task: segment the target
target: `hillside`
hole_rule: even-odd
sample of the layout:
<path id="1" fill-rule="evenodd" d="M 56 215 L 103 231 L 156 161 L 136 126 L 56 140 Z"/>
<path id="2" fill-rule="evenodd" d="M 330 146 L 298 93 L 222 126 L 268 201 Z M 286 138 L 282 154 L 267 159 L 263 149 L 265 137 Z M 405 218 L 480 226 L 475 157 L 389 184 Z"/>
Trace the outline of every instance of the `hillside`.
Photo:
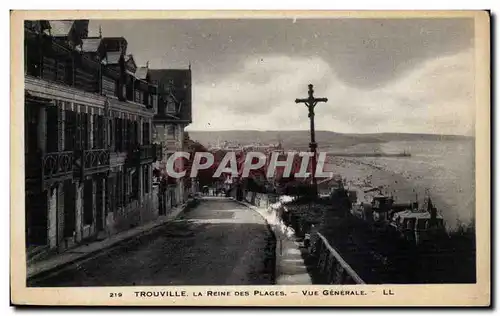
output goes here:
<path id="1" fill-rule="evenodd" d="M 223 141 L 236 142 L 244 145 L 256 142 L 265 143 L 274 143 L 281 141 L 285 148 L 303 149 L 307 148 L 310 140 L 310 136 L 309 131 L 266 131 L 244 130 L 232 130 L 230 131 L 189 131 L 190 138 L 199 142 L 204 145 L 212 144 L 216 144 L 218 140 Z M 316 140 L 321 148 L 334 148 L 343 149 L 354 145 L 366 143 L 382 143 L 392 141 L 432 141 L 461 140 L 472 139 L 471 137 L 456 135 L 415 134 L 395 133 L 361 134 L 345 134 L 327 131 L 316 131 Z"/>

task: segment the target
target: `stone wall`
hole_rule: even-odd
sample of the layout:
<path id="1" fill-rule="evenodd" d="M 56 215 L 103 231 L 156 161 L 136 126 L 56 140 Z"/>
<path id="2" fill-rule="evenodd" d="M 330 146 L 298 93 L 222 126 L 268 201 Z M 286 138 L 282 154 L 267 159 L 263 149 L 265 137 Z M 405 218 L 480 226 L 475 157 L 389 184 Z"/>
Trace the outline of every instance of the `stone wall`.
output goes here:
<path id="1" fill-rule="evenodd" d="M 245 201 L 251 204 L 261 208 L 266 208 L 271 204 L 275 203 L 278 199 L 278 196 L 275 194 L 259 193 L 248 191 L 244 194 Z M 231 193 L 234 194 L 236 193 Z"/>
<path id="2" fill-rule="evenodd" d="M 153 187 L 153 191 L 144 195 L 142 202 L 135 200 L 120 208 L 115 212 L 108 213 L 106 220 L 106 224 L 108 235 L 115 234 L 152 221 L 158 218 L 158 197 L 157 193 L 158 187 Z"/>

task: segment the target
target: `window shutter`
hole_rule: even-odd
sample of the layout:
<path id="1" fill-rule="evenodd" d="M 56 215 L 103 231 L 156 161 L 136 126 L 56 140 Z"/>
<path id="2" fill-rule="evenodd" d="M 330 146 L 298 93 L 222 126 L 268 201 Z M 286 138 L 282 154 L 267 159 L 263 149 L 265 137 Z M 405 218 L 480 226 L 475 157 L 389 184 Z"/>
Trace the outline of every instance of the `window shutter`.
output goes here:
<path id="1" fill-rule="evenodd" d="M 142 125 L 142 137 L 143 135 L 142 140 L 144 145 L 150 144 L 149 143 L 148 138 L 149 134 L 148 136 L 147 125 L 149 123 L 144 122 Z"/>
<path id="2" fill-rule="evenodd" d="M 88 149 L 89 137 L 88 118 L 88 114 L 86 113 L 82 113 L 82 148 L 83 150 L 87 150 Z"/>
<path id="3" fill-rule="evenodd" d="M 106 121 L 106 136 L 107 140 L 106 143 L 106 147 L 111 148 L 109 149 L 114 150 L 115 145 L 114 142 L 113 133 L 114 135 L 113 123 L 113 119 L 111 118 L 107 118 Z"/>
<path id="4" fill-rule="evenodd" d="M 115 118 L 115 143 L 116 151 L 121 151 L 121 140 L 122 136 L 121 131 L 121 119 L 119 118 Z"/>
<path id="5" fill-rule="evenodd" d="M 98 148 L 99 136 L 98 134 L 99 132 L 97 121 L 97 114 L 92 114 L 91 117 L 91 124 L 90 124 L 92 132 L 92 148 Z"/>
<path id="6" fill-rule="evenodd" d="M 126 132 L 125 119 L 120 119 L 120 130 L 121 128 L 120 137 L 120 148 L 122 152 L 125 151 L 126 139 Z"/>
<path id="7" fill-rule="evenodd" d="M 75 124 L 76 130 L 75 143 L 75 147 L 77 150 L 81 150 L 82 148 L 82 113 L 77 112 L 75 116 Z"/>
<path id="8" fill-rule="evenodd" d="M 74 125 L 73 118 L 73 112 L 70 110 L 64 110 L 65 114 L 64 139 L 64 149 L 65 151 L 69 151 L 73 150 L 74 140 L 74 134 L 73 129 Z"/>
<path id="9" fill-rule="evenodd" d="M 120 172 L 117 172 L 116 174 L 115 184 L 113 189 L 114 193 L 114 199 L 112 200 L 114 204 L 114 206 L 120 207 L 121 206 L 120 199 L 120 188 L 119 190 L 120 184 Z"/>
<path id="10" fill-rule="evenodd" d="M 124 191 L 123 198 L 123 204 L 126 205 L 128 201 L 128 185 L 129 179 L 128 175 L 128 171 L 124 171 L 123 184 Z M 126 168 L 125 170 L 127 170 Z"/>
<path id="11" fill-rule="evenodd" d="M 123 144 L 122 144 L 124 152 L 128 147 L 127 126 L 127 121 L 126 119 L 122 119 L 122 140 Z"/>
<path id="12" fill-rule="evenodd" d="M 58 108 L 55 106 L 50 106 L 46 108 L 47 118 L 47 152 L 58 152 L 58 143 L 59 139 L 58 132 L 58 128 L 59 124 L 58 119 Z"/>
<path id="13" fill-rule="evenodd" d="M 138 132 L 138 128 L 139 122 L 135 121 L 134 122 L 133 126 L 134 128 L 134 143 L 137 145 L 139 143 L 138 138 L 139 134 Z"/>
<path id="14" fill-rule="evenodd" d="M 118 143 L 119 135 L 119 125 L 118 118 L 115 118 L 113 119 L 114 123 L 114 136 L 115 134 L 114 142 L 114 146 L 116 151 L 118 151 L 119 147 Z"/>
<path id="15" fill-rule="evenodd" d="M 98 125 L 100 133 L 99 138 L 99 147 L 101 148 L 105 148 L 106 139 L 105 126 L 104 121 L 104 117 L 102 116 L 98 116 Z"/>
<path id="16" fill-rule="evenodd" d="M 57 109 L 58 123 L 57 125 L 58 129 L 57 136 L 58 134 L 58 150 L 61 150 L 61 152 L 64 148 L 64 119 L 63 114 L 64 116 L 64 111 L 62 108 L 58 107 Z"/>
<path id="17" fill-rule="evenodd" d="M 131 133 L 130 122 L 127 118 L 127 120 L 125 120 L 125 148 L 128 150 L 130 148 L 131 140 Z"/>

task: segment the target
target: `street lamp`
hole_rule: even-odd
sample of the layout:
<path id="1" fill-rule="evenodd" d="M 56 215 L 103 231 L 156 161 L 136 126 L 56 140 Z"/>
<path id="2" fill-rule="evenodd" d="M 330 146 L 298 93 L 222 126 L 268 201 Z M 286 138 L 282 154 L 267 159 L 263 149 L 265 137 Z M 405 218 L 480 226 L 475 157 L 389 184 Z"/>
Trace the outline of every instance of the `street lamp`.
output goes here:
<path id="1" fill-rule="evenodd" d="M 315 106 L 319 102 L 326 102 L 329 100 L 326 98 L 315 98 L 313 94 L 314 94 L 313 85 L 309 83 L 308 88 L 308 98 L 302 99 L 296 99 L 294 103 L 304 103 L 308 109 L 308 116 L 310 120 L 310 135 L 311 141 L 309 145 L 310 149 L 313 154 L 312 161 L 312 182 L 313 190 L 315 197 L 317 194 L 316 168 L 317 158 L 317 144 L 315 140 L 314 111 Z"/>

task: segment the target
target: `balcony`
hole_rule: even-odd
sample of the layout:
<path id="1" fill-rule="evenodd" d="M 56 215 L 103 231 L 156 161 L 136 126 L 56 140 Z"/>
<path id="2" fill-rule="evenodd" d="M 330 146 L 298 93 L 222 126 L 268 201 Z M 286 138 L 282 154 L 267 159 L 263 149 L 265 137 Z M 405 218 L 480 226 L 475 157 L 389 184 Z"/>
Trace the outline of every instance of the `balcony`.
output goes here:
<path id="1" fill-rule="evenodd" d="M 162 159 L 162 148 L 161 144 L 150 144 L 146 145 L 139 145 L 130 149 L 127 156 L 126 160 L 126 164 L 133 166 L 138 166 L 151 163 Z"/>
<path id="2" fill-rule="evenodd" d="M 84 150 L 82 155 L 83 159 L 83 176 L 85 176 L 99 173 L 108 172 L 110 167 L 110 153 L 108 149 L 91 149 L 89 150 Z"/>
<path id="3" fill-rule="evenodd" d="M 42 175 L 43 188 L 47 188 L 52 184 L 56 182 L 72 179 L 73 175 L 73 160 L 74 156 L 72 151 L 66 151 L 62 152 L 57 152 L 47 153 L 42 156 L 42 169 L 41 167 Z"/>
<path id="4" fill-rule="evenodd" d="M 163 158 L 163 143 L 158 143 L 160 144 L 153 144 L 154 148 L 154 154 L 153 161 L 161 161 Z"/>
<path id="5" fill-rule="evenodd" d="M 146 164 L 151 163 L 154 161 L 155 153 L 155 149 L 154 145 L 150 144 L 148 145 L 141 145 L 139 148 L 139 153 L 140 157 L 139 158 L 140 164 Z"/>

